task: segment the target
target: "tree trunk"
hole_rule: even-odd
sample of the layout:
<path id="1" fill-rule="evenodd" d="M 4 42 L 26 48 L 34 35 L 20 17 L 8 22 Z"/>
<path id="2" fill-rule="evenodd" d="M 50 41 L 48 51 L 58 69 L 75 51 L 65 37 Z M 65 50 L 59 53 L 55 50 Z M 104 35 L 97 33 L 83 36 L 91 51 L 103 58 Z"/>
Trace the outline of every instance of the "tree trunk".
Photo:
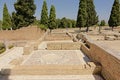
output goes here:
<path id="1" fill-rule="evenodd" d="M 115 27 L 112 27 L 112 32 L 114 28 Z"/>
<path id="2" fill-rule="evenodd" d="M 52 33 L 52 29 L 50 29 L 50 35 Z"/>
<path id="3" fill-rule="evenodd" d="M 87 27 L 86 32 L 90 31 L 89 30 L 89 27 Z"/>
<path id="4" fill-rule="evenodd" d="M 81 27 L 79 27 L 79 34 L 81 31 Z"/>
<path id="5" fill-rule="evenodd" d="M 14 29 L 10 28 L 11 31 Z"/>
<path id="6" fill-rule="evenodd" d="M 102 26 L 99 26 L 99 33 L 101 33 L 101 30 Z"/>

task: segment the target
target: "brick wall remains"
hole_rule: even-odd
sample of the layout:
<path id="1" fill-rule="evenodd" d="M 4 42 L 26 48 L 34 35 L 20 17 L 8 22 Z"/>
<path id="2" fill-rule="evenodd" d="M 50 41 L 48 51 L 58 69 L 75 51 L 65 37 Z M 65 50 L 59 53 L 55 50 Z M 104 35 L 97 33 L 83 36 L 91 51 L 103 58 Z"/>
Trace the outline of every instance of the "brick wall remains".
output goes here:
<path id="1" fill-rule="evenodd" d="M 47 44 L 47 49 L 50 50 L 80 50 L 80 48 L 82 44 L 81 42 L 52 42 Z"/>
<path id="2" fill-rule="evenodd" d="M 39 39 L 39 37 L 45 32 L 39 29 L 41 28 L 37 28 L 37 26 L 28 26 L 30 27 L 26 27 L 16 30 L 11 30 L 13 31 L 9 30 L 4 31 L 6 30 L 2 31 L 0 31 L 0 41 L 8 41 L 21 40 L 34 40 Z"/>
<path id="3" fill-rule="evenodd" d="M 83 41 L 85 40 L 86 43 L 83 45 L 82 45 L 81 49 L 88 57 L 92 59 L 92 61 L 100 63 L 102 65 L 102 69 L 101 73 L 106 80 L 120 80 L 120 54 L 119 56 L 120 53 L 116 52 L 112 50 L 111 50 L 103 45 L 101 44 L 96 43 L 86 38 L 87 39 L 80 38 L 84 40 Z M 90 48 L 88 48 L 84 45 L 86 44 L 90 46 Z M 86 37 L 88 36 L 83 36 Z"/>

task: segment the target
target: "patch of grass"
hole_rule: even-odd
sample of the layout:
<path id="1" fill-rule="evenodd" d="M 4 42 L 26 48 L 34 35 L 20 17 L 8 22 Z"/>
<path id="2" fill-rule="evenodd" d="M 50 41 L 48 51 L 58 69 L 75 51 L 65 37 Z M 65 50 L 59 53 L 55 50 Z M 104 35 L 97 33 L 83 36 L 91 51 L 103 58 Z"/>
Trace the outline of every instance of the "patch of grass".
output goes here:
<path id="1" fill-rule="evenodd" d="M 15 45 L 10 45 L 9 44 L 8 49 L 12 49 L 14 46 Z"/>
<path id="2" fill-rule="evenodd" d="M 5 52 L 6 48 L 4 43 L 0 43 L 0 54 L 4 52 Z"/>
<path id="3" fill-rule="evenodd" d="M 1 54 L 7 50 L 5 48 L 0 50 L 0 54 Z"/>
<path id="4" fill-rule="evenodd" d="M 40 25 L 36 25 L 43 30 L 45 30 L 46 32 L 47 28 L 45 25 L 39 24 Z"/>

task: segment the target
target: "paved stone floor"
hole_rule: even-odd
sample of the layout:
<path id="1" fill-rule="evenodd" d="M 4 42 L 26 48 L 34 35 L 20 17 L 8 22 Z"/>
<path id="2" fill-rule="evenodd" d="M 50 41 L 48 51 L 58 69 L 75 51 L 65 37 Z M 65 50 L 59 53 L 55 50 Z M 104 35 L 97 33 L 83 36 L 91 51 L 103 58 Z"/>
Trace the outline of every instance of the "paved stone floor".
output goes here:
<path id="1" fill-rule="evenodd" d="M 98 43 L 106 46 L 107 48 L 108 46 L 108 49 L 114 50 L 119 52 L 120 54 L 120 40 L 115 40 L 117 41 L 95 41 Z"/>
<path id="2" fill-rule="evenodd" d="M 16 75 L 12 75 L 14 76 L 11 76 L 7 77 L 9 76 L 4 76 L 0 78 L 0 80 L 104 80 L 102 78 L 96 75 L 46 75 L 42 76 L 44 75 L 40 76 L 38 75 L 34 76 L 28 75 L 22 75 L 18 76 Z"/>
<path id="3" fill-rule="evenodd" d="M 4 67 L 5 67 L 9 66 L 10 68 L 9 62 L 10 63 L 13 59 L 16 59 L 22 56 L 23 52 L 23 47 L 14 47 L 14 48 L 5 54 L 0 57 L 0 69 Z"/>
<path id="4" fill-rule="evenodd" d="M 39 45 L 39 50 L 35 51 L 34 51 L 29 55 L 27 57 L 21 64 L 22 65 L 33 65 L 50 64 L 56 64 L 60 65 L 58 64 L 75 65 L 79 64 L 83 65 L 90 61 L 87 56 L 86 56 L 79 50 L 45 50 L 46 46 L 46 42 L 44 42 Z M 94 75 L 10 75 L 6 76 L 0 76 L 0 80 L 103 80 L 100 76 Z M 22 47 L 18 47 L 14 49 L 13 50 L 6 54 L 2 57 L 0 57 L 0 64 L 4 66 L 4 65 L 8 64 L 6 65 L 10 64 L 8 63 L 15 59 L 21 57 L 19 56 L 24 56 L 22 55 L 23 53 L 23 49 Z M 62 42 L 64 42 L 63 40 Z M 66 42 L 68 42 L 67 40 Z M 69 42 L 71 42 L 70 40 Z"/>
<path id="5" fill-rule="evenodd" d="M 25 60 L 22 64 L 23 65 L 34 65 L 49 64 L 64 64 L 68 65 L 68 64 L 72 65 L 77 64 L 86 64 L 87 60 L 88 61 L 90 60 L 79 50 L 39 50 L 34 52 L 28 57 L 29 58 Z"/>

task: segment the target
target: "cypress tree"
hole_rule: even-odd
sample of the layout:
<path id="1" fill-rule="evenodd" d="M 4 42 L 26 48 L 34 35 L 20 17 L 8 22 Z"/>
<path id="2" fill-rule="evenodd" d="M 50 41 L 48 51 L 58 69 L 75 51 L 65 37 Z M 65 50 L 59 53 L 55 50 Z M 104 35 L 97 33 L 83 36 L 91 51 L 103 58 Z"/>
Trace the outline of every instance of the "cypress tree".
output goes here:
<path id="1" fill-rule="evenodd" d="M 112 8 L 110 17 L 108 23 L 111 28 L 112 26 L 112 31 L 113 29 L 113 28 L 119 26 L 120 24 L 120 6 L 119 8 L 120 4 L 119 6 L 119 0 L 115 0 Z"/>
<path id="2" fill-rule="evenodd" d="M 94 4 L 93 0 L 86 0 L 87 2 L 87 15 L 86 28 L 87 26 L 86 32 L 90 31 L 89 30 L 89 27 L 97 24 L 98 22 L 98 18 L 97 13 L 96 13 Z"/>
<path id="3" fill-rule="evenodd" d="M 2 29 L 6 30 L 4 29 L 10 29 L 11 27 L 12 22 L 11 21 L 11 17 L 8 11 L 7 6 L 8 5 L 4 4 L 3 13 L 3 20 Z"/>
<path id="4" fill-rule="evenodd" d="M 48 26 L 50 30 L 55 29 L 57 25 L 56 24 L 56 11 L 54 5 L 51 5 L 50 13 L 49 18 L 49 25 Z"/>
<path id="5" fill-rule="evenodd" d="M 41 21 L 40 19 L 41 22 L 40 23 L 46 26 L 48 26 L 48 10 L 46 0 L 44 0 L 41 13 Z"/>
<path id="6" fill-rule="evenodd" d="M 36 6 L 34 3 L 34 0 L 17 0 L 17 1 L 14 5 L 16 12 L 13 12 L 12 15 L 13 20 L 12 18 L 14 29 L 17 29 L 22 27 L 26 27 L 33 23 L 35 19 L 35 17 L 33 15 L 35 14 Z"/>
<path id="7" fill-rule="evenodd" d="M 77 18 L 76 26 L 80 28 L 83 27 L 87 26 L 86 25 L 87 15 L 87 10 L 86 12 L 87 7 L 86 0 L 79 0 L 80 2 L 79 1 L 79 6 Z"/>
<path id="8" fill-rule="evenodd" d="M 61 19 L 56 19 L 56 24 L 57 28 L 60 28 Z"/>
<path id="9" fill-rule="evenodd" d="M 0 30 L 2 30 L 2 21 L 0 19 Z"/>

